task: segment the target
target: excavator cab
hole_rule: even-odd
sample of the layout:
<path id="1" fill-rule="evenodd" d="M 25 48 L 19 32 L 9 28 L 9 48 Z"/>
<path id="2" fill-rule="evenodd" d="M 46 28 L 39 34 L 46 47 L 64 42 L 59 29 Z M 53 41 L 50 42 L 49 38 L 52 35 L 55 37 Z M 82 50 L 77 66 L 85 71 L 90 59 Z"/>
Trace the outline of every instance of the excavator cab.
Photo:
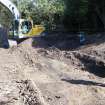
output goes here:
<path id="1" fill-rule="evenodd" d="M 41 34 L 45 29 L 43 25 L 35 25 L 34 27 L 33 22 L 32 20 L 24 19 L 18 19 L 20 20 L 15 20 L 12 26 L 14 26 L 10 29 L 9 33 L 9 37 L 17 39 L 18 37 L 18 39 L 32 37 L 36 37 L 41 35 Z"/>
<path id="2" fill-rule="evenodd" d="M 33 26 L 31 21 L 24 20 L 26 21 L 22 21 L 21 24 L 20 29 L 23 35 L 24 34 L 28 34 L 31 30 Z"/>

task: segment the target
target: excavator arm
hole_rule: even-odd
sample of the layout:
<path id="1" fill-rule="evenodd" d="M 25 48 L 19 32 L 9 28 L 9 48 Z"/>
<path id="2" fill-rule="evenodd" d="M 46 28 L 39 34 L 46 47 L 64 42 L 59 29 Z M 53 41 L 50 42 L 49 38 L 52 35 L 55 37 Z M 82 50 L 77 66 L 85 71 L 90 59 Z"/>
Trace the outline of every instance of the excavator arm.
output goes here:
<path id="1" fill-rule="evenodd" d="M 0 0 L 0 3 L 10 11 L 14 16 L 15 20 L 16 20 L 20 19 L 20 14 L 16 6 L 9 0 Z"/>

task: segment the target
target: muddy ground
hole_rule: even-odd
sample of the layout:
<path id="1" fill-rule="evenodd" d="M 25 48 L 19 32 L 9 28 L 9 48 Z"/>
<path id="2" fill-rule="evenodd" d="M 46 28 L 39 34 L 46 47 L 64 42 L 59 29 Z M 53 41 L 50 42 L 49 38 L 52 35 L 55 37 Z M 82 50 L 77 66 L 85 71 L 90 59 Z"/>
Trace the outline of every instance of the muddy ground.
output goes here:
<path id="1" fill-rule="evenodd" d="M 0 101 L 0 105 L 105 105 L 105 37 L 104 32 L 101 36 L 101 34 L 93 35 L 87 35 L 87 39 L 85 45 L 80 46 L 79 42 L 78 37 L 70 36 L 69 34 L 65 37 L 64 35 L 60 35 L 62 33 L 51 35 L 50 37 L 29 39 L 25 40 L 16 46 L 11 48 L 7 49 L 0 48 Z"/>

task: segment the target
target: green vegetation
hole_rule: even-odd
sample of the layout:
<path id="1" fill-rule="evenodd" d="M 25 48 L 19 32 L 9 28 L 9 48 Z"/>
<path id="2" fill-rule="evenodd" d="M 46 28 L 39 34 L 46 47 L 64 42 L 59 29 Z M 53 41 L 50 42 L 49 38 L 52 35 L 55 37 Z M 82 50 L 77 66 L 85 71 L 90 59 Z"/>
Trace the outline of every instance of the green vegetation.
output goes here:
<path id="1" fill-rule="evenodd" d="M 12 0 L 18 5 L 17 6 L 19 9 L 23 18 L 27 18 L 30 17 L 34 20 L 34 24 L 43 24 L 49 29 L 54 29 L 52 28 L 56 27 L 57 24 L 61 23 L 62 17 L 63 19 L 64 8 L 64 4 L 63 0 L 31 0 L 25 1 L 27 0 L 22 0 L 18 1 L 18 3 L 15 2 L 17 1 L 16 0 Z"/>
<path id="2" fill-rule="evenodd" d="M 65 18 L 64 22 L 65 26 L 67 26 L 70 30 L 83 31 L 81 30 L 86 31 L 104 31 L 105 27 L 105 0 L 99 0 L 101 1 L 97 0 L 65 0 L 66 9 L 65 12 Z"/>
<path id="3" fill-rule="evenodd" d="M 71 31 L 104 31 L 105 27 L 105 2 L 104 0 L 98 1 L 100 0 L 12 0 L 16 5 L 20 11 L 21 12 L 22 18 L 26 18 L 30 17 L 34 20 L 34 24 L 43 24 L 45 25 L 47 29 L 51 30 L 56 29 L 56 27 L 60 26 L 64 26 Z M 2 8 L 2 10 L 0 5 L 0 13 L 4 13 L 4 12 L 1 11 L 5 11 L 5 13 L 3 16 L 5 15 L 5 17 L 9 19 L 10 17 L 11 16 L 6 14 L 8 14 L 4 8 Z M 0 22 L 1 24 L 1 19 Z M 7 21 L 6 23 L 8 23 Z"/>

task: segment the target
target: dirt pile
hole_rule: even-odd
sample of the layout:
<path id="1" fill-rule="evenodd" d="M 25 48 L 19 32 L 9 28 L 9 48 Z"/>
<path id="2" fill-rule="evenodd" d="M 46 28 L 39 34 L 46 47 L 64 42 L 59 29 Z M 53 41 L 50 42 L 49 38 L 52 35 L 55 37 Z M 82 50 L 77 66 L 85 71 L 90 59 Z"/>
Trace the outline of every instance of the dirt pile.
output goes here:
<path id="1" fill-rule="evenodd" d="M 105 83 L 104 76 L 105 78 L 104 65 L 104 59 L 102 59 L 104 50 L 104 43 L 97 44 L 97 38 L 99 39 L 98 35 L 93 43 L 89 44 L 87 48 L 87 45 L 77 47 L 74 51 L 74 48 L 73 51 L 69 51 L 61 50 L 55 46 L 56 42 L 54 46 L 49 46 L 48 42 L 46 42 L 46 40 L 39 41 L 43 42 L 43 47 L 37 44 L 37 46 L 29 47 L 23 47 L 26 45 L 22 44 L 21 44 L 19 48 L 25 48 L 26 54 L 27 52 L 29 56 L 27 60 L 29 61 L 29 58 L 31 62 L 29 65 L 33 63 L 32 69 L 34 67 L 36 71 L 32 70 L 28 72 L 29 75 L 29 72 L 31 76 L 44 96 L 43 96 L 46 102 L 51 105 L 61 105 L 59 104 L 68 105 L 75 105 L 79 104 L 86 105 L 92 105 L 94 100 L 94 105 L 103 105 L 105 104 L 104 100 L 104 96 L 103 93 L 105 92 L 104 88 L 105 86 L 104 81 Z M 25 42 L 23 42 L 27 45 L 26 43 L 30 43 L 29 40 Z M 75 97 L 80 97 L 79 99 L 75 99 Z M 93 52 L 95 52 L 99 53 L 97 55 Z M 89 92 L 85 94 L 82 93 L 85 93 L 85 91 Z M 59 100 L 55 97 L 60 97 Z M 86 100 L 85 101 L 82 99 L 86 98 Z M 98 56 L 100 53 L 101 55 L 102 56 Z M 72 48 L 71 44 L 70 49 Z M 97 100 L 101 100 L 102 101 L 97 101 Z M 32 44 L 32 40 L 30 40 L 31 42 Z M 31 73 L 35 72 L 35 74 Z M 76 87 L 73 86 L 77 85 L 76 86 Z M 74 97 L 71 96 L 74 95 Z M 58 45 L 58 40 L 57 43 Z M 68 98 L 71 97 L 70 99 Z"/>
<path id="2" fill-rule="evenodd" d="M 104 58 L 105 50 L 105 42 L 104 44 L 103 39 L 104 38 L 99 35 L 95 37 L 91 36 L 93 37 L 87 36 L 87 44 L 82 46 L 78 45 L 78 41 L 73 44 L 69 44 L 75 40 L 74 38 L 68 38 L 66 39 L 55 37 L 55 39 L 47 38 L 49 39 L 42 39 L 38 38 L 32 39 L 28 39 L 19 44 L 17 47 L 13 47 L 7 50 L 8 49 L 0 49 L 0 54 L 3 56 L 0 56 L 0 77 L 1 83 L 0 81 L 1 86 L 2 86 L 8 82 L 7 88 L 6 89 L 6 84 L 5 86 L 0 88 L 1 93 L 0 98 L 1 105 L 5 105 L 5 103 L 8 105 L 105 105 L 105 56 Z M 9 90 L 9 89 L 10 84 L 12 88 L 13 91 Z M 61 44 L 62 40 L 65 43 Z M 92 43 L 92 37 L 94 40 Z M 5 91 L 2 91 L 4 87 Z M 98 38 L 100 42 L 96 42 L 98 41 Z M 76 40 L 78 39 L 77 37 Z M 74 46 L 77 45 L 79 46 Z"/>

